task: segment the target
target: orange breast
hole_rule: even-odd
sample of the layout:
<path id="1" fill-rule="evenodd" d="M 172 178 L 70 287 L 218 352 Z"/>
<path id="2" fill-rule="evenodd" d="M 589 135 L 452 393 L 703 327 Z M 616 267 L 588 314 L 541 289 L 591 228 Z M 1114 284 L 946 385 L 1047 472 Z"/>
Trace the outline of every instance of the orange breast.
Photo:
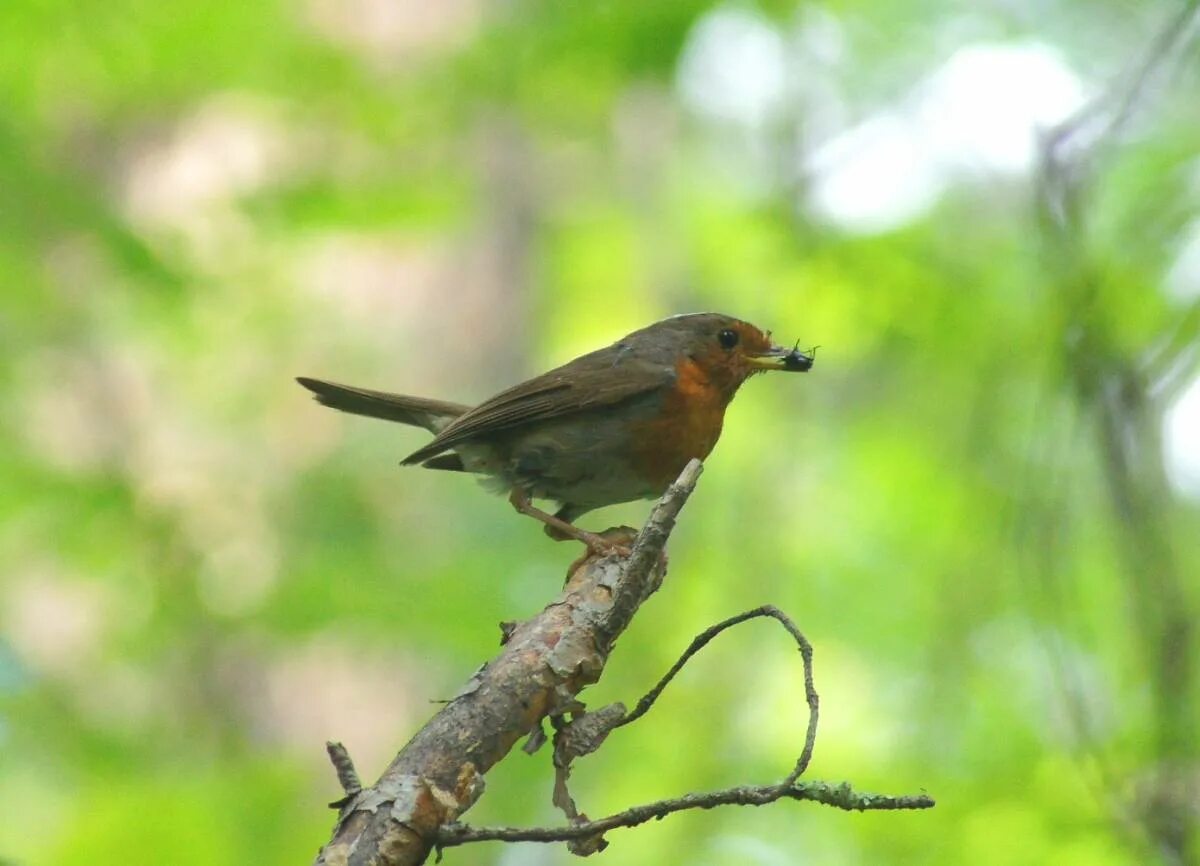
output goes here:
<path id="1" fill-rule="evenodd" d="M 662 412 L 657 417 L 640 423 L 635 432 L 634 467 L 657 488 L 663 489 L 677 477 L 689 460 L 706 458 L 716 444 L 721 432 L 724 413 L 728 399 L 695 362 L 685 358 L 676 365 L 677 380 L 674 387 L 665 394 Z"/>

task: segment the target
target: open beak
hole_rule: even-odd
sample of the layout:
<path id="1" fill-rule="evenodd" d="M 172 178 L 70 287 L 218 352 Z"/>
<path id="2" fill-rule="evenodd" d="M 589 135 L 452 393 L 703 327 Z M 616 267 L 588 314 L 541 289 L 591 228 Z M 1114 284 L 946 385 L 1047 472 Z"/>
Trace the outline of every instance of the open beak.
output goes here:
<path id="1" fill-rule="evenodd" d="M 751 366 L 759 370 L 777 370 L 793 372 L 806 372 L 812 368 L 814 361 L 814 354 L 811 349 L 808 353 L 799 351 L 798 347 L 788 348 L 774 346 L 766 352 L 759 354 L 747 356 L 747 360 Z"/>

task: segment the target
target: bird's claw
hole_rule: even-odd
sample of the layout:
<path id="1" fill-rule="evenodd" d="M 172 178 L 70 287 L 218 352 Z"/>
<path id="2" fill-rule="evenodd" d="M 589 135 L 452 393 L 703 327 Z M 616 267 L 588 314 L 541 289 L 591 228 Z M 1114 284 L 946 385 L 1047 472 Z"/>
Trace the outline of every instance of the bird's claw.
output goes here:
<path id="1" fill-rule="evenodd" d="M 583 532 L 580 539 L 587 548 L 589 555 L 600 557 L 615 555 L 621 558 L 628 558 L 632 551 L 632 546 L 637 536 L 636 530 L 626 526 L 608 528 L 601 533 Z"/>

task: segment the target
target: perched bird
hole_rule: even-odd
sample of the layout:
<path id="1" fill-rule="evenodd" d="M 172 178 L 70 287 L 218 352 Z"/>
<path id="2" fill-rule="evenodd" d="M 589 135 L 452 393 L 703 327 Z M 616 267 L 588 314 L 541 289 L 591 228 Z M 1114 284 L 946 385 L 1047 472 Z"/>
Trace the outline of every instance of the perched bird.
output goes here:
<path id="1" fill-rule="evenodd" d="M 725 410 L 742 383 L 755 373 L 771 370 L 803 372 L 813 367 L 813 354 L 771 344 L 770 333 L 732 317 L 712 312 L 671 317 L 632 333 L 612 344 L 504 391 L 473 408 L 465 405 L 364 389 L 303 377 L 296 381 L 314 393 L 318 402 L 343 411 L 423 427 L 435 434 L 433 440 L 404 459 L 403 464 L 486 475 L 518 511 L 542 521 L 552 538 L 582 540 L 593 553 L 612 549 L 611 542 L 571 524 L 580 515 L 605 505 L 660 496 L 692 458 L 706 459 L 720 436 Z M 562 506 L 552 515 L 532 505 L 532 498 L 555 500 Z"/>

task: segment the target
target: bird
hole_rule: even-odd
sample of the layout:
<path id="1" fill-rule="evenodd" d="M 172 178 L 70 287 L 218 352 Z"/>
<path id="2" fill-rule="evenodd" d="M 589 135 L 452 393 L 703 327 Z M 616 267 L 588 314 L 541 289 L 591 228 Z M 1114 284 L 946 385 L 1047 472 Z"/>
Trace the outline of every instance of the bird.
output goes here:
<path id="1" fill-rule="evenodd" d="M 617 544 L 573 524 L 583 514 L 606 505 L 660 496 L 692 458 L 706 459 L 721 435 L 725 411 L 742 384 L 756 373 L 771 371 L 807 372 L 813 367 L 815 351 L 774 345 L 769 332 L 729 315 L 707 312 L 672 316 L 630 333 L 615 342 L 505 390 L 475 406 L 354 387 L 308 377 L 296 377 L 320 404 L 346 412 L 424 428 L 435 437 L 402 460 L 403 465 L 477 474 L 496 492 L 506 492 L 513 508 L 543 523 L 546 533 L 557 540 L 573 539 L 584 543 L 591 553 L 611 552 Z M 553 514 L 534 506 L 535 498 L 559 503 Z"/>

